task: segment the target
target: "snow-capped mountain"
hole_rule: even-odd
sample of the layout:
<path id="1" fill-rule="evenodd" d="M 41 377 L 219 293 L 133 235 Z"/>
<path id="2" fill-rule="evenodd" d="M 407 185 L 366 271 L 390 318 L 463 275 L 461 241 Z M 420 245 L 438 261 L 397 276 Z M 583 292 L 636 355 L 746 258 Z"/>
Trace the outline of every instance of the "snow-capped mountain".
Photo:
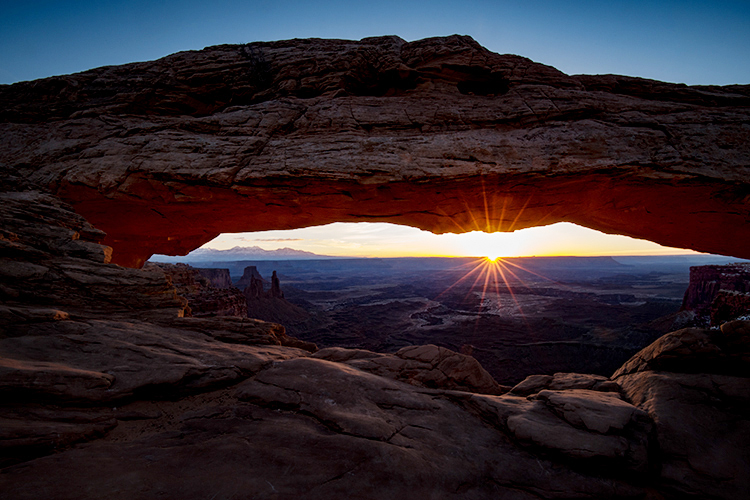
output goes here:
<path id="1" fill-rule="evenodd" d="M 272 250 L 266 250 L 257 246 L 247 247 L 238 246 L 225 250 L 221 250 L 206 248 L 200 248 L 193 251 L 186 256 L 174 256 L 154 255 L 150 260 L 158 262 L 166 262 L 170 263 L 200 261 L 220 261 L 259 260 L 280 260 L 333 258 L 329 256 L 320 255 L 310 252 L 288 248 L 284 248 Z"/>

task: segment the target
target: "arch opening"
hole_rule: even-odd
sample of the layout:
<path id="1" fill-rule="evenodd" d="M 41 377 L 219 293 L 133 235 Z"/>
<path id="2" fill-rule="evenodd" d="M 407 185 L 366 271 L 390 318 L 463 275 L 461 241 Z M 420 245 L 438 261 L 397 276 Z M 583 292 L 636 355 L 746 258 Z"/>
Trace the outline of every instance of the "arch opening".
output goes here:
<path id="1" fill-rule="evenodd" d="M 336 223 L 302 229 L 223 234 L 185 257 L 154 256 L 155 262 L 188 263 L 204 274 L 207 268 L 220 269 L 242 292 L 249 316 L 282 324 L 291 335 L 322 347 L 362 348 L 387 353 L 409 344 L 436 344 L 474 356 L 502 383 L 513 384 L 538 369 L 589 372 L 606 375 L 651 341 L 690 318 L 678 314 L 688 282 L 689 266 L 733 260 L 682 249 L 669 248 L 619 235 L 609 235 L 566 222 L 502 233 L 471 232 L 439 234 L 387 223 Z M 276 293 L 262 289 L 256 293 L 252 285 L 277 277 Z"/>
<path id="2" fill-rule="evenodd" d="M 243 248 L 247 249 L 246 254 L 262 258 L 275 256 L 297 258 L 336 257 L 488 257 L 492 260 L 505 257 L 662 255 L 697 255 L 701 253 L 688 249 L 666 247 L 653 242 L 621 235 L 608 234 L 571 223 L 563 222 L 506 232 L 489 233 L 476 230 L 463 233 L 449 233 L 437 234 L 413 227 L 381 222 L 336 223 L 291 230 L 275 230 L 247 233 L 224 233 L 183 257 L 154 256 L 157 260 L 174 261 L 211 256 L 231 259 L 232 253 L 242 256 Z"/>
<path id="3" fill-rule="evenodd" d="M 747 231 L 737 231 L 746 225 L 742 187 L 729 184 L 640 178 L 621 173 L 602 172 L 598 173 L 561 175 L 476 175 L 458 178 L 390 181 L 373 173 L 358 181 L 333 180 L 320 177 L 272 178 L 254 179 L 250 185 L 234 185 L 226 188 L 171 180 L 167 182 L 134 174 L 114 192 L 106 193 L 77 184 L 64 183 L 58 191 L 81 214 L 108 234 L 105 243 L 114 248 L 113 263 L 138 268 L 153 254 L 184 255 L 224 233 L 233 233 L 304 228 L 338 222 L 387 222 L 417 228 L 435 233 L 510 232 L 526 228 L 569 222 L 610 234 L 618 234 L 651 241 L 664 246 L 743 258 L 750 257 Z"/>

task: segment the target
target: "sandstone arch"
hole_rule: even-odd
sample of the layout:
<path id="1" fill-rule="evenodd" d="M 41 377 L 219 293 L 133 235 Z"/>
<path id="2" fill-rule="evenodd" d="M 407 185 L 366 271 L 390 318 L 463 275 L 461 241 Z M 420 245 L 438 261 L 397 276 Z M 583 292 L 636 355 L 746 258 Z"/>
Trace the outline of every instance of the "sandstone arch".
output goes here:
<path id="1" fill-rule="evenodd" d="M 357 41 L 297 40 L 211 48 L 175 54 L 157 61 L 105 68 L 0 88 L 0 167 L 25 176 L 68 201 L 91 222 L 108 233 L 106 242 L 114 247 L 113 262 L 138 267 L 153 253 L 184 254 L 223 232 L 294 228 L 337 221 L 385 221 L 411 225 L 433 231 L 508 230 L 563 221 L 674 246 L 750 258 L 750 86 L 693 87 L 618 76 L 571 76 L 521 57 L 490 53 L 469 37 L 453 36 L 408 43 L 394 36 Z"/>

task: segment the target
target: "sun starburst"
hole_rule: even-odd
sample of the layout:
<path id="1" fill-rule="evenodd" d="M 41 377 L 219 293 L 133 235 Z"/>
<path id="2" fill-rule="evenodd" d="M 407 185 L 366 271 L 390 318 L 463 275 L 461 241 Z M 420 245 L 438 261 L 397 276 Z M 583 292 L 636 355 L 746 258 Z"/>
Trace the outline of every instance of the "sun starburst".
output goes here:
<path id="1" fill-rule="evenodd" d="M 476 213 L 470 208 L 473 203 L 465 202 L 466 212 L 459 219 L 470 222 L 468 226 L 459 222 L 458 217 L 446 214 L 461 233 L 486 233 L 476 239 L 473 250 L 478 258 L 467 265 L 464 274 L 444 291 L 443 295 L 456 288 L 468 285 L 468 289 L 463 301 L 467 302 L 472 294 L 479 298 L 477 320 L 488 308 L 501 315 L 507 309 L 509 296 L 515 309 L 530 330 L 520 299 L 515 288 L 529 288 L 528 280 L 532 275 L 552 283 L 554 281 L 505 256 L 515 254 L 514 249 L 503 247 L 501 237 L 488 244 L 487 234 L 506 234 L 515 230 L 524 217 L 524 213 L 531 202 L 531 197 L 524 200 L 513 200 L 506 196 L 489 195 L 483 178 L 481 188 L 482 202 L 480 212 Z M 509 205 L 521 206 L 514 215 L 508 213 Z M 506 220 L 509 216 L 514 218 Z"/>

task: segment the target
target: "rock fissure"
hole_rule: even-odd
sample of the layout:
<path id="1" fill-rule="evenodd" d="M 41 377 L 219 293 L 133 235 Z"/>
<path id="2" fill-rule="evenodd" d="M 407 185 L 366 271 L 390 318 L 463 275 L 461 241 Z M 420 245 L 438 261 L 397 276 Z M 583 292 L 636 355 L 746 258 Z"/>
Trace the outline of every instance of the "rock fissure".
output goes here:
<path id="1" fill-rule="evenodd" d="M 345 476 L 353 474 L 357 470 L 361 468 L 367 462 L 360 462 L 355 465 L 351 468 L 325 481 L 318 486 L 312 489 L 324 486 L 332 482 L 337 481 L 345 477 Z"/>
<path id="2" fill-rule="evenodd" d="M 526 486 L 518 485 L 510 483 L 501 482 L 494 478 L 488 479 L 499 488 L 505 490 L 516 491 L 521 492 L 526 495 L 530 495 L 535 498 L 545 499 L 550 497 L 544 494 L 544 491 L 555 494 L 554 490 L 545 490 L 539 491 L 541 489 L 530 486 Z M 549 471 L 544 471 L 547 472 L 549 475 Z M 561 491 L 560 493 L 565 493 Z"/>

